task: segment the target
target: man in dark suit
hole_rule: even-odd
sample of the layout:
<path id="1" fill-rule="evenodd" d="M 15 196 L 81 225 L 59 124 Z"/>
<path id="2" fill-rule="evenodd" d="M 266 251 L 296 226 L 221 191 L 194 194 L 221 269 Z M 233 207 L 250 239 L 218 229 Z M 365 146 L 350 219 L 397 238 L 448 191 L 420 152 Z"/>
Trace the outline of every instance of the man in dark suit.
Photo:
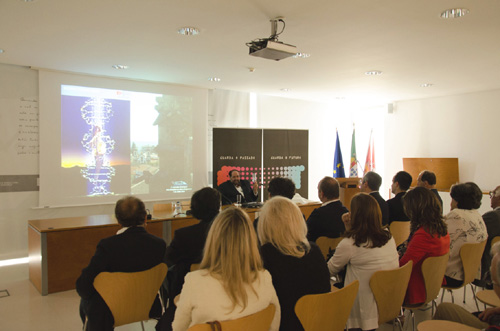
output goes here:
<path id="1" fill-rule="evenodd" d="M 333 177 L 325 177 L 318 183 L 318 196 L 323 204 L 312 212 L 307 221 L 308 232 L 307 239 L 315 242 L 318 237 L 324 236 L 332 238 L 340 237 L 345 230 L 345 226 L 341 218 L 343 214 L 348 212 L 347 208 L 339 201 L 339 183 Z"/>
<path id="2" fill-rule="evenodd" d="M 165 285 L 167 289 L 168 293 L 169 302 L 173 302 L 173 299 L 181 292 L 185 276 L 190 270 L 192 264 L 201 262 L 203 255 L 203 250 L 208 232 L 211 226 L 213 220 L 218 214 L 220 207 L 220 195 L 217 190 L 209 187 L 206 187 L 195 192 L 191 199 L 191 212 L 194 217 L 201 221 L 197 224 L 176 230 L 172 241 L 166 250 L 165 261 L 169 268 L 167 275 L 167 281 Z M 171 330 L 171 326 L 175 313 L 175 304 L 170 304 L 162 317 L 157 328 L 159 330 Z"/>
<path id="3" fill-rule="evenodd" d="M 404 171 L 399 171 L 393 178 L 391 188 L 392 193 L 396 196 L 394 198 L 387 200 L 389 211 L 389 224 L 394 221 L 409 221 L 409 219 L 406 215 L 404 211 L 402 202 L 402 198 L 411 185 L 412 180 L 412 176 L 408 172 Z"/>
<path id="4" fill-rule="evenodd" d="M 81 297 L 80 312 L 83 323 L 86 315 L 88 319 L 88 330 L 92 331 L 99 330 L 113 330 L 114 321 L 111 312 L 104 301 L 94 288 L 93 283 L 96 276 L 102 272 L 134 272 L 147 270 L 162 262 L 167 248 L 164 240 L 148 233 L 145 228 L 147 214 L 144 203 L 137 198 L 129 196 L 118 201 L 115 207 L 115 215 L 118 222 L 122 227 L 114 236 L 101 240 L 97 246 L 96 251 L 89 264 L 82 272 L 76 283 L 76 290 Z M 161 309 L 158 305 L 158 314 L 161 314 Z"/>
<path id="5" fill-rule="evenodd" d="M 218 186 L 218 190 L 221 194 L 222 200 L 222 204 L 225 205 L 231 204 L 237 202 L 237 196 L 240 195 L 242 196 L 241 202 L 253 202 L 257 200 L 258 194 L 258 184 L 259 183 L 255 182 L 252 187 L 249 181 L 245 180 L 240 180 L 240 173 L 236 170 L 230 170 L 229 175 L 230 179 Z"/>
<path id="6" fill-rule="evenodd" d="M 417 179 L 417 187 L 424 187 L 428 189 L 434 193 L 440 203 L 441 207 L 441 210 L 443 210 L 443 202 L 436 188 L 435 189 L 437 182 L 436 175 L 432 172 L 428 170 L 421 171 Z"/>
<path id="7" fill-rule="evenodd" d="M 481 270 L 483 278 L 486 272 L 489 268 L 491 263 L 491 257 L 490 253 L 491 247 L 491 242 L 493 238 L 500 235 L 500 186 L 497 186 L 493 191 L 489 192 L 491 200 L 491 206 L 494 210 L 487 212 L 482 216 L 487 229 L 488 237 L 486 245 L 483 254 L 481 262 Z M 486 279 L 487 283 L 491 281 L 490 279 Z"/>
<path id="8" fill-rule="evenodd" d="M 374 197 L 377 201 L 380 207 L 382 214 L 382 225 L 388 225 L 389 217 L 389 211 L 387 203 L 381 196 L 378 192 L 382 182 L 381 176 L 374 172 L 369 170 L 364 176 L 361 183 L 360 188 L 361 192 L 367 193 Z"/>

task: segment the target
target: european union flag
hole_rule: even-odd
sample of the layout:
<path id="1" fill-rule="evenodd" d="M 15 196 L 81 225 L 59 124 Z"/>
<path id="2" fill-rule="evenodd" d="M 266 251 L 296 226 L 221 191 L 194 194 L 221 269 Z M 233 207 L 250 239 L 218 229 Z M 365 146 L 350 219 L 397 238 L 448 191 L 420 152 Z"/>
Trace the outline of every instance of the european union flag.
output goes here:
<path id="1" fill-rule="evenodd" d="M 342 156 L 339 139 L 338 132 L 337 130 L 336 145 L 334 160 L 333 178 L 345 178 L 345 175 L 343 161 Z"/>

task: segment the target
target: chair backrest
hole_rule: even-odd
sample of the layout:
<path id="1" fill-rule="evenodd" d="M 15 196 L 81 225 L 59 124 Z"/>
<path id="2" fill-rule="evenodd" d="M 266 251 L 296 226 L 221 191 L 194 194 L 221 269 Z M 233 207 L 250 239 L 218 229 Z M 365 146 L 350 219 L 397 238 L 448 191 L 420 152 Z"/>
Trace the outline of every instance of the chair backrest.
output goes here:
<path id="1" fill-rule="evenodd" d="M 192 265 L 191 263 L 190 271 L 194 271 L 199 270 L 200 266 L 200 263 L 193 263 Z"/>
<path id="2" fill-rule="evenodd" d="M 371 278 L 369 283 L 377 304 L 378 314 L 379 315 L 378 322 L 379 325 L 395 319 L 399 315 L 406 293 L 411 273 L 413 262 L 411 261 L 399 268 L 388 270 L 381 270 L 374 273 Z"/>
<path id="3" fill-rule="evenodd" d="M 341 237 L 335 238 L 331 238 L 324 236 L 320 236 L 322 237 L 317 238 L 316 243 L 319 247 L 325 259 L 326 259 L 331 250 L 334 250 L 343 238 Z"/>
<path id="4" fill-rule="evenodd" d="M 460 255 L 464 272 L 464 285 L 472 282 L 478 275 L 478 271 L 481 264 L 481 260 L 484 250 L 486 244 L 486 240 L 479 243 L 464 243 L 460 249 Z"/>
<path id="5" fill-rule="evenodd" d="M 94 287 L 104 300 L 109 308 L 114 318 L 114 327 L 149 319 L 149 313 L 159 289 L 165 278 L 167 271 L 167 267 L 165 263 L 161 263 L 156 266 L 148 270 L 128 273 L 122 272 L 102 272 L 98 274 L 94 281 Z"/>
<path id="6" fill-rule="evenodd" d="M 305 331 L 320 331 L 324 330 L 335 331 L 340 331 L 344 329 L 359 289 L 359 281 L 355 280 L 354 282 L 337 291 L 327 293 L 306 295 L 300 298 L 295 305 L 295 312 L 301 323 Z"/>
<path id="7" fill-rule="evenodd" d="M 221 327 L 222 331 L 268 331 L 272 322 L 275 312 L 275 305 L 270 304 L 267 308 L 259 312 L 243 317 L 233 320 L 220 322 Z M 189 331 L 212 331 L 212 327 L 207 323 L 194 325 L 187 330 Z"/>
<path id="8" fill-rule="evenodd" d="M 494 244 L 500 241 L 500 236 L 495 236 L 491 241 L 491 246 L 492 248 Z"/>
<path id="9" fill-rule="evenodd" d="M 394 238 L 396 245 L 397 246 L 401 245 L 404 241 L 408 239 L 410 232 L 410 222 L 396 221 L 392 221 L 389 227 L 390 232 Z"/>
<path id="10" fill-rule="evenodd" d="M 424 305 L 436 298 L 440 291 L 446 269 L 449 258 L 449 252 L 444 255 L 432 257 L 428 257 L 423 261 L 422 266 L 422 271 L 426 292 L 426 297 Z"/>

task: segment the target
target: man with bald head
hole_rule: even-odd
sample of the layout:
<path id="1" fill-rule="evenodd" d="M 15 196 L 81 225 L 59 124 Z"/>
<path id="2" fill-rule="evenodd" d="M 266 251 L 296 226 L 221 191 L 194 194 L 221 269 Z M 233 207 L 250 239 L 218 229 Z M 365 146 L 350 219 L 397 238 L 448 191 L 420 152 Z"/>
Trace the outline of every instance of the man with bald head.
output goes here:
<path id="1" fill-rule="evenodd" d="M 443 207 L 443 202 L 436 188 L 437 181 L 435 173 L 432 172 L 428 170 L 425 170 L 419 173 L 417 180 L 417 187 L 424 187 L 428 189 L 435 194 L 441 206 L 441 210 Z"/>
<path id="2" fill-rule="evenodd" d="M 488 237 L 484 252 L 482 257 L 481 264 L 481 268 L 483 279 L 487 270 L 489 270 L 490 266 L 491 258 L 490 252 L 491 244 L 492 239 L 497 236 L 500 236 L 500 186 L 497 186 L 493 191 L 489 192 L 490 197 L 491 201 L 491 207 L 493 210 L 486 213 L 482 216 L 487 229 Z M 488 284 L 489 280 L 484 279 Z"/>
<path id="3" fill-rule="evenodd" d="M 308 232 L 307 237 L 309 241 L 316 241 L 318 237 L 323 236 L 334 238 L 340 237 L 345 230 L 345 226 L 341 218 L 343 214 L 348 212 L 347 208 L 339 201 L 339 183 L 333 177 L 325 177 L 318 183 L 318 196 L 323 204 L 312 212 L 307 221 Z"/>
<path id="4" fill-rule="evenodd" d="M 130 272 L 143 271 L 151 268 L 162 262 L 166 251 L 166 244 L 163 239 L 148 233 L 146 229 L 147 212 L 144 204 L 139 198 L 129 196 L 119 200 L 115 207 L 115 216 L 121 227 L 115 235 L 101 240 L 96 247 L 96 251 L 89 264 L 82 272 L 76 283 L 76 289 L 81 298 L 80 311 L 82 322 L 85 323 L 85 317 L 88 317 L 88 330 L 102 331 L 113 330 L 114 321 L 111 312 L 102 298 L 95 289 L 93 283 L 97 275 L 102 272 Z M 158 317 L 161 313 L 161 307 L 157 299 L 149 316 Z"/>
<path id="5" fill-rule="evenodd" d="M 259 183 L 255 182 L 252 187 L 249 181 L 240 179 L 240 175 L 239 171 L 232 169 L 234 170 L 229 171 L 229 180 L 223 183 L 216 188 L 220 192 L 222 199 L 222 204 L 225 205 L 232 204 L 237 202 L 237 196 L 240 194 L 242 203 L 249 202 L 253 202 L 257 200 L 258 196 L 258 184 Z"/>

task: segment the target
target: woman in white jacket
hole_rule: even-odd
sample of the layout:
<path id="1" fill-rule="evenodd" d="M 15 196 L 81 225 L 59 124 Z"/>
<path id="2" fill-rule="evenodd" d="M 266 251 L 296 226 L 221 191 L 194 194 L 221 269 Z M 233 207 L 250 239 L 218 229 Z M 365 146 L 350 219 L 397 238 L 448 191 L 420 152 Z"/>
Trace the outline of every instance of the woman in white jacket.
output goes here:
<path id="1" fill-rule="evenodd" d="M 280 317 L 280 305 L 269 272 L 264 269 L 258 248 L 256 233 L 246 213 L 238 208 L 231 207 L 226 209 L 217 216 L 209 231 L 204 250 L 204 255 L 199 270 L 187 274 L 183 288 L 178 302 L 174 320 L 172 326 L 174 331 L 186 331 L 190 326 L 211 321 L 221 321 L 237 319 L 263 310 L 270 304 L 274 305 L 276 310 L 270 330 L 275 331 L 279 329 Z"/>

